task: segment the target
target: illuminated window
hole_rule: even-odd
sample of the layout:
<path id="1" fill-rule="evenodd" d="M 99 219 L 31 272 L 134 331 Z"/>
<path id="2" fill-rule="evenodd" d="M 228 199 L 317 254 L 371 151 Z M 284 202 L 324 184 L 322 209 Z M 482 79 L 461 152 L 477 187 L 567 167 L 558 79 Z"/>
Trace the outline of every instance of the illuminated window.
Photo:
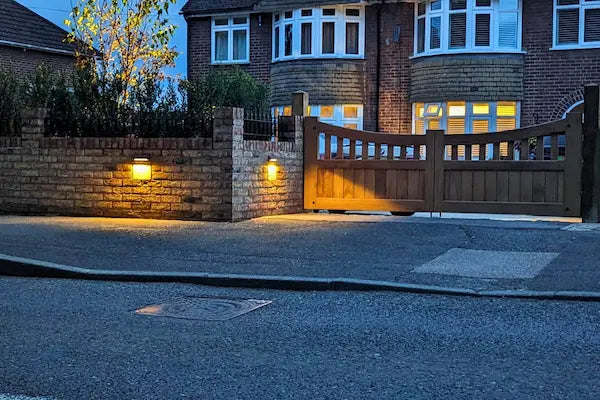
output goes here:
<path id="1" fill-rule="evenodd" d="M 320 121 L 329 124 L 337 126 L 360 130 L 363 129 L 363 105 L 310 105 L 308 109 L 308 115 L 319 118 Z M 281 115 L 286 116 L 290 116 L 292 111 L 290 106 L 273 107 L 273 115 L 277 116 Z"/>
<path id="2" fill-rule="evenodd" d="M 413 133 L 418 134 L 425 134 L 426 130 L 443 129 L 448 134 L 477 134 L 517 129 L 519 125 L 519 103 L 507 101 L 495 102 L 474 102 L 454 101 L 445 103 L 415 103 L 413 107 Z M 500 147 L 501 157 L 508 157 L 508 145 L 504 142 Z M 479 147 L 474 145 L 472 155 L 475 160 L 479 155 Z M 462 145 L 459 149 L 459 157 L 464 157 L 464 149 Z M 491 148 L 487 154 L 492 155 Z"/>
<path id="3" fill-rule="evenodd" d="M 213 64 L 227 63 L 225 64 L 245 63 L 249 62 L 249 53 L 250 49 L 249 42 L 250 25 L 248 16 L 238 16 L 234 17 L 212 18 L 212 42 L 211 40 L 212 52 L 211 60 Z"/>

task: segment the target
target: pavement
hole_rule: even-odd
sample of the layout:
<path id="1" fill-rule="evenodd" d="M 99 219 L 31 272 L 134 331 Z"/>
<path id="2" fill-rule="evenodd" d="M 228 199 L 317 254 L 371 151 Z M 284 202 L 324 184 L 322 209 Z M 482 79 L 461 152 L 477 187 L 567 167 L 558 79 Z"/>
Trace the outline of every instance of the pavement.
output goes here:
<path id="1" fill-rule="evenodd" d="M 600 299 L 600 225 L 582 224 L 577 221 L 513 216 L 481 216 L 475 219 L 459 215 L 452 218 L 434 218 L 421 214 L 414 216 L 300 214 L 291 216 L 271 217 L 233 224 L 221 223 L 88 218 L 1 216 L 0 221 L 0 254 L 76 267 L 77 274 L 66 277 L 84 277 L 85 271 L 113 275 L 127 271 L 132 279 L 137 275 L 162 275 L 161 281 L 178 281 L 174 277 L 199 276 L 216 280 L 223 278 L 234 286 L 269 286 L 271 281 L 304 282 L 304 290 L 342 288 L 372 289 L 378 286 L 418 292 L 441 288 L 461 294 L 537 294 L 542 298 L 572 298 L 574 293 L 589 299 Z"/>
<path id="2" fill-rule="evenodd" d="M 594 400 L 600 398 L 600 337 L 599 333 L 600 303 L 456 297 L 373 292 L 307 292 L 206 287 L 201 285 L 97 282 L 57 279 L 28 279 L 0 277 L 0 400 L 193 400 L 346 399 L 350 400 L 443 399 L 515 399 L 538 400 L 561 399 Z M 192 320 L 141 315 L 134 310 L 192 296 L 268 300 L 272 303 L 244 315 L 225 321 Z"/>

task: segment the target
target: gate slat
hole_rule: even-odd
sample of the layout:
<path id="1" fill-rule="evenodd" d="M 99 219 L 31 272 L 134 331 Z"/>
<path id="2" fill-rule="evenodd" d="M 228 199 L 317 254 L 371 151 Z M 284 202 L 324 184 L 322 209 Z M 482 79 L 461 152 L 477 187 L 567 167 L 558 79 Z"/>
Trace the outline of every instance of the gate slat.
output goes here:
<path id="1" fill-rule="evenodd" d="M 497 171 L 497 200 L 501 202 L 509 202 L 509 175 L 508 171 Z"/>
<path id="2" fill-rule="evenodd" d="M 344 170 L 342 169 L 334 169 L 333 186 L 333 197 L 336 198 L 343 198 L 344 196 Z"/>
<path id="3" fill-rule="evenodd" d="M 355 160 L 356 158 L 356 141 L 355 139 L 351 139 L 350 141 L 350 145 L 349 156 L 350 160 Z"/>
<path id="4" fill-rule="evenodd" d="M 373 169 L 369 169 L 365 170 L 365 198 L 368 199 L 374 199 L 375 197 L 375 170 Z"/>
<path id="5" fill-rule="evenodd" d="M 542 136 L 538 136 L 536 140 L 537 140 L 536 145 L 536 160 L 540 160 L 540 161 L 544 160 L 544 137 Z"/>
<path id="6" fill-rule="evenodd" d="M 362 199 L 365 198 L 365 170 L 363 169 L 358 169 L 354 170 L 354 197 L 358 199 Z"/>
<path id="7" fill-rule="evenodd" d="M 544 202 L 545 194 L 545 184 L 546 186 L 545 177 L 545 172 L 541 171 L 533 171 L 533 186 L 532 190 L 533 194 L 533 202 Z"/>
<path id="8" fill-rule="evenodd" d="M 380 143 L 376 143 L 375 146 L 375 152 L 374 157 L 376 160 L 380 160 L 381 158 L 381 145 Z"/>
<path id="9" fill-rule="evenodd" d="M 325 152 L 324 159 L 328 160 L 331 159 L 331 135 L 325 134 Z"/>
<path id="10" fill-rule="evenodd" d="M 550 171 L 549 173 L 548 170 L 545 174 L 545 202 L 552 203 L 558 203 L 558 172 Z"/>
<path id="11" fill-rule="evenodd" d="M 521 184 L 521 180 L 520 171 L 509 171 L 509 202 L 521 202 L 520 194 Z"/>
<path id="12" fill-rule="evenodd" d="M 369 158 L 368 152 L 369 148 L 369 144 L 368 142 L 363 140 L 364 141 L 361 141 L 362 159 L 363 160 L 368 160 Z"/>
<path id="13" fill-rule="evenodd" d="M 336 136 L 336 159 L 343 159 L 344 154 L 344 150 L 343 146 L 344 140 L 343 138 L 338 136 L 337 138 Z"/>
<path id="14" fill-rule="evenodd" d="M 386 177 L 386 198 L 389 199 L 396 199 L 397 197 L 397 181 L 398 177 L 397 174 L 398 170 L 387 170 Z"/>
<path id="15" fill-rule="evenodd" d="M 497 184 L 496 171 L 485 171 L 485 201 L 492 202 L 497 202 L 497 190 L 496 192 Z"/>
<path id="16" fill-rule="evenodd" d="M 553 160 L 557 160 L 559 156 L 558 141 L 558 136 L 557 134 L 553 134 L 551 137 L 551 159 Z"/>
<path id="17" fill-rule="evenodd" d="M 521 171 L 521 202 L 533 202 L 533 171 Z"/>
<path id="18" fill-rule="evenodd" d="M 480 145 L 479 146 L 479 160 L 486 160 L 487 158 L 487 146 L 486 144 L 482 144 Z"/>
<path id="19" fill-rule="evenodd" d="M 388 160 L 392 160 L 394 159 L 394 155 L 395 147 L 391 145 L 387 145 L 387 158 Z"/>
<path id="20" fill-rule="evenodd" d="M 485 173 L 482 171 L 474 171 L 473 176 L 473 201 L 485 201 Z"/>
<path id="21" fill-rule="evenodd" d="M 399 170 L 397 174 L 397 180 L 398 178 L 397 187 L 397 193 L 398 199 L 408 199 L 408 171 L 406 170 Z"/>
<path id="22" fill-rule="evenodd" d="M 354 196 L 354 176 L 355 170 L 351 169 L 344 169 L 343 172 L 343 197 L 346 198 L 353 198 Z"/>
<path id="23" fill-rule="evenodd" d="M 500 143 L 494 143 L 493 146 L 493 159 L 496 160 L 500 160 Z"/>

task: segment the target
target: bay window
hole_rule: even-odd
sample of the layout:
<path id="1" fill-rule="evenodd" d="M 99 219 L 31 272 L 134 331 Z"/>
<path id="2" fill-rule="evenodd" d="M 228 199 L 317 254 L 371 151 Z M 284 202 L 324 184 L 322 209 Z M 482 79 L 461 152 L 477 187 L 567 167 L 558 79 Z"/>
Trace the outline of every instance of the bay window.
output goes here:
<path id="1" fill-rule="evenodd" d="M 365 7 L 361 5 L 354 6 L 328 6 L 317 8 L 297 9 L 274 14 L 273 19 L 273 61 L 302 58 L 364 58 Z"/>
<path id="2" fill-rule="evenodd" d="M 363 129 L 363 105 L 358 105 L 347 104 L 343 105 L 310 105 L 308 109 L 308 116 L 318 117 L 321 122 L 350 129 L 361 130 Z M 276 117 L 281 116 L 291 116 L 292 112 L 291 106 L 280 106 L 273 109 L 273 113 Z"/>
<path id="3" fill-rule="evenodd" d="M 521 47 L 521 0 L 422 0 L 415 6 L 415 56 L 467 52 L 519 52 Z"/>
<path id="4" fill-rule="evenodd" d="M 565 48 L 595 48 L 600 47 L 600 0 L 554 0 L 554 48 L 558 49 Z"/>
<path id="5" fill-rule="evenodd" d="M 448 134 L 477 134 L 517 129 L 519 125 L 519 103 L 512 101 L 484 102 L 449 101 L 449 102 L 415 103 L 413 107 L 413 133 L 418 134 L 423 134 L 428 130 L 443 129 Z M 508 156 L 508 148 L 506 143 L 501 143 L 500 154 L 503 158 Z M 472 158 L 479 159 L 479 149 L 474 146 Z M 460 146 L 459 151 L 459 157 L 464 157 L 464 146 Z M 488 155 L 493 154 L 490 148 Z"/>
<path id="6" fill-rule="evenodd" d="M 245 63 L 249 62 L 249 34 L 250 28 L 248 16 L 236 16 L 232 17 L 216 17 L 212 19 L 212 42 L 211 60 L 213 64 L 227 63 L 231 64 L 238 63 Z"/>

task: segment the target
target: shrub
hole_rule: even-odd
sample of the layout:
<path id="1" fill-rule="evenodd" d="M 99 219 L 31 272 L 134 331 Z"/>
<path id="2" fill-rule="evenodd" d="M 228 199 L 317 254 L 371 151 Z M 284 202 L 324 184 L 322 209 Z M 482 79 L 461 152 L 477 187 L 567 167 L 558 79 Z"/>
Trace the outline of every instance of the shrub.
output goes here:
<path id="1" fill-rule="evenodd" d="M 162 80 L 147 78 L 134 86 L 126 102 L 122 102 L 123 86 L 118 79 L 104 80 L 90 67 L 77 69 L 69 76 L 58 74 L 42 65 L 31 78 L 22 81 L 12 73 L 0 73 L 0 119 L 18 116 L 24 107 L 45 107 L 50 111 L 46 134 L 60 136 L 180 136 L 211 135 L 212 118 L 215 107 L 241 107 L 255 111 L 268 112 L 269 88 L 255 80 L 247 73 L 237 68 L 212 72 L 203 78 L 192 82 L 169 79 Z"/>

